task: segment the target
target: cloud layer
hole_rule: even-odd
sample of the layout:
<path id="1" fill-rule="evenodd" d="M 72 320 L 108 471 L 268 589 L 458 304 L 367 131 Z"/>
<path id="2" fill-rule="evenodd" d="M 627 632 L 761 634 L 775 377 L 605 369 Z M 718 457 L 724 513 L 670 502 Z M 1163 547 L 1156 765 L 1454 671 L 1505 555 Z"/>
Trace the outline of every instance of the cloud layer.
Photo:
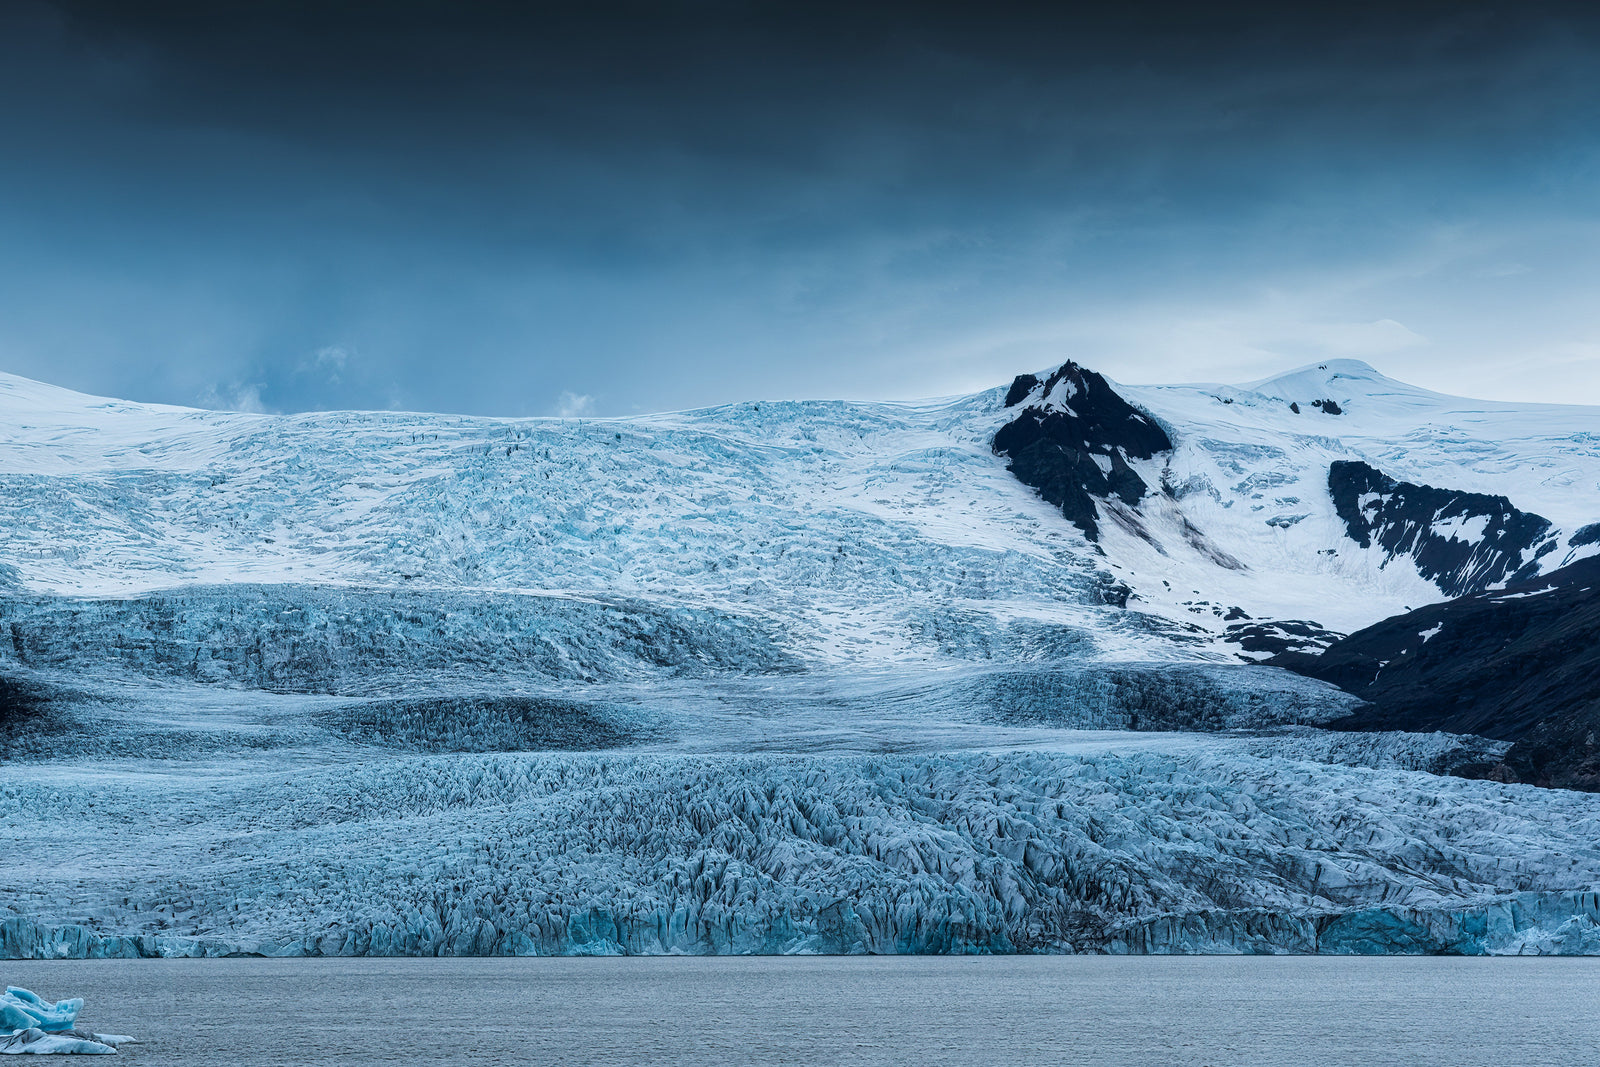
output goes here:
<path id="1" fill-rule="evenodd" d="M 1591 308 L 1600 212 L 1592 102 L 1600 93 L 1598 21 L 1577 7 L 1374 6 L 1121 8 L 1097 13 L 1028 6 L 604 3 L 561 12 L 452 4 L 196 5 L 12 4 L 0 19 L 0 132 L 18 165 L 0 172 L 0 368 L 94 391 L 183 404 L 255 397 L 267 410 L 360 406 L 544 415 L 578 403 L 601 415 L 772 396 L 920 396 L 982 387 L 1071 355 L 1126 380 L 1249 379 L 1324 355 L 1356 354 L 1432 388 L 1600 403 L 1600 326 Z"/>

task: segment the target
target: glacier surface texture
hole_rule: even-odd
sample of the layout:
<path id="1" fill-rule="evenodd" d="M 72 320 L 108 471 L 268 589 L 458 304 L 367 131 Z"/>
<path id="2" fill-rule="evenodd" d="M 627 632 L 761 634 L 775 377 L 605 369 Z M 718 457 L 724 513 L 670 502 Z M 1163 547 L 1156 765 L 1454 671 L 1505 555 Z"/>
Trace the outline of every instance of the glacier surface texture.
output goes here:
<path id="1" fill-rule="evenodd" d="M 1125 387 L 1071 366 L 972 396 L 913 404 L 767 402 L 629 419 L 503 420 L 403 413 L 232 414 L 121 403 L 0 375 L 0 849 L 0 958 L 196 955 L 1049 952 L 1600 953 L 1600 795 L 1515 782 L 1511 739 L 1376 723 L 1369 705 L 1331 682 L 1258 662 L 1285 651 L 1310 656 L 1388 618 L 1534 580 L 1600 553 L 1600 410 L 1461 400 L 1415 389 L 1345 360 L 1242 386 Z M 1424 627 L 1407 658 L 1454 646 Z"/>

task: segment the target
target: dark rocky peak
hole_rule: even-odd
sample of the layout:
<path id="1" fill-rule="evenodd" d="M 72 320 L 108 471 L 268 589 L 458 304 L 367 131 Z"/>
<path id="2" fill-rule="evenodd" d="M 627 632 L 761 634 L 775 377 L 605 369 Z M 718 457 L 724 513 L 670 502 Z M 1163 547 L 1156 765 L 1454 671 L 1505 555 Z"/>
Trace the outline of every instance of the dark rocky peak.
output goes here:
<path id="1" fill-rule="evenodd" d="M 1015 379 L 1007 395 L 1006 407 L 1015 407 L 1027 400 L 1022 415 L 1041 423 L 1046 421 L 1071 432 L 1072 437 L 1086 449 L 1105 452 L 1112 448 L 1119 448 L 1130 458 L 1147 459 L 1173 446 L 1167 435 L 1153 420 L 1130 404 L 1098 373 L 1068 361 L 1042 381 L 1033 375 L 1022 375 Z"/>
<path id="2" fill-rule="evenodd" d="M 1128 463 L 1133 459 L 1149 459 L 1172 448 L 1172 443 L 1160 426 L 1121 397 L 1102 376 L 1068 361 L 1043 381 L 1033 375 L 1018 376 L 1005 398 L 1007 408 L 1021 407 L 1014 419 L 995 433 L 993 451 L 1009 458 L 1008 470 L 1056 506 L 1093 541 L 1099 539 L 1097 501 L 1114 496 L 1129 507 L 1137 503 L 1150 488 Z"/>
<path id="3" fill-rule="evenodd" d="M 1524 579 L 1537 573 L 1537 560 L 1556 548 L 1549 519 L 1516 509 L 1506 497 L 1459 491 L 1400 481 L 1361 461 L 1336 461 L 1330 467 L 1328 487 L 1337 511 L 1350 538 L 1363 547 L 1378 544 L 1390 559 L 1408 555 L 1422 575 L 1451 597 L 1476 593 L 1503 582 Z"/>

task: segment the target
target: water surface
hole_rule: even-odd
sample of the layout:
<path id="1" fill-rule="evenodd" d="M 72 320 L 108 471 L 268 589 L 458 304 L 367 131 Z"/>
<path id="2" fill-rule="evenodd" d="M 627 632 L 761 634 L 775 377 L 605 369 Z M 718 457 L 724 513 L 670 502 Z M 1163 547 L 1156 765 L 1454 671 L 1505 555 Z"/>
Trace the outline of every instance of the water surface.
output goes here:
<path id="1" fill-rule="evenodd" d="M 197 960 L 10 962 L 5 979 L 50 997 L 85 996 L 85 1026 L 142 1037 L 116 1061 L 130 1065 L 356 1065 L 448 1062 L 585 1065 L 978 1065 L 982 1067 L 1063 1064 L 1241 1067 L 1267 1065 L 1556 1067 L 1600 1062 L 1600 959 L 1237 957 L 921 957 Z"/>

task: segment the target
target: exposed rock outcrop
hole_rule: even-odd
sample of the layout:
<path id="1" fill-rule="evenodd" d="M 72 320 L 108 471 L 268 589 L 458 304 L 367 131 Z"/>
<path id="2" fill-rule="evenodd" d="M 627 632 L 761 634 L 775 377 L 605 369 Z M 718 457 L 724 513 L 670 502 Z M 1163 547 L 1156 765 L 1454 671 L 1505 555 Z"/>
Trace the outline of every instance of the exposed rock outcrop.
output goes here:
<path id="1" fill-rule="evenodd" d="M 1328 488 L 1349 537 L 1363 547 L 1377 543 L 1390 557 L 1409 556 L 1421 574 L 1451 597 L 1475 593 L 1502 582 L 1529 577 L 1536 572 L 1536 559 L 1554 549 L 1557 543 L 1549 537 L 1552 524 L 1544 517 L 1517 509 L 1506 497 L 1451 490 L 1396 480 L 1363 461 L 1335 461 L 1329 469 Z"/>
<path id="2" fill-rule="evenodd" d="M 1007 392 L 1006 407 L 1026 406 L 992 439 L 995 452 L 1008 458 L 1010 472 L 1063 512 L 1091 540 L 1098 540 L 1100 511 L 1096 501 L 1114 497 L 1129 507 L 1138 503 L 1150 488 L 1128 463 L 1131 459 L 1149 459 L 1172 448 L 1172 441 L 1155 421 L 1128 403 L 1097 373 L 1068 361 L 1042 382 L 1035 375 L 1019 375 Z"/>

